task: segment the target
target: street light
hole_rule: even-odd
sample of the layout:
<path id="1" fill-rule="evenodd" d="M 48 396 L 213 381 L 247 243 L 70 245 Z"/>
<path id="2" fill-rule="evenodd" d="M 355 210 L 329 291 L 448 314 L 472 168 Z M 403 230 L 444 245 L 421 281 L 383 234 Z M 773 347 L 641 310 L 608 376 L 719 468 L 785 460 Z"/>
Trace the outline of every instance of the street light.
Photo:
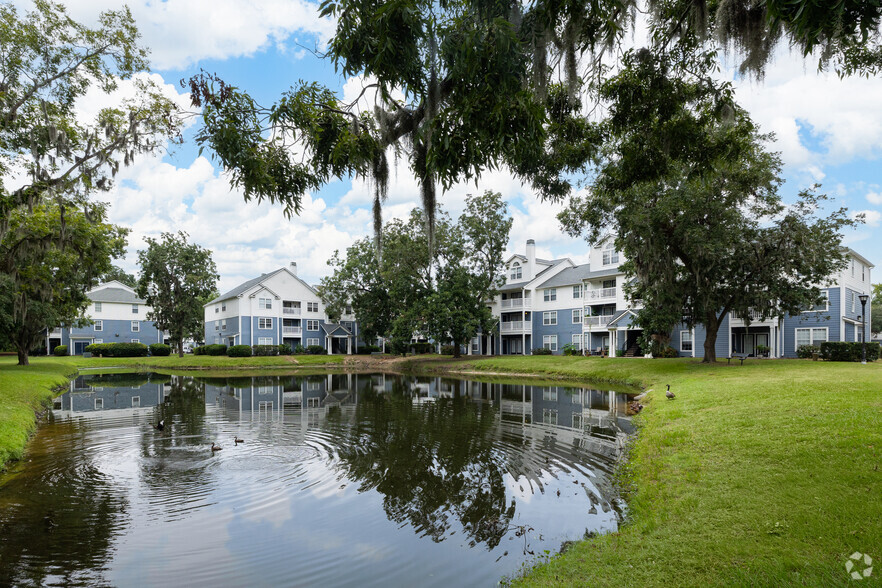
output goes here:
<path id="1" fill-rule="evenodd" d="M 869 297 L 867 294 L 862 294 L 858 297 L 861 303 L 862 311 L 862 319 L 861 323 L 862 335 L 862 364 L 866 364 L 866 330 L 865 326 L 866 322 L 866 312 L 865 308 L 867 301 Z"/>

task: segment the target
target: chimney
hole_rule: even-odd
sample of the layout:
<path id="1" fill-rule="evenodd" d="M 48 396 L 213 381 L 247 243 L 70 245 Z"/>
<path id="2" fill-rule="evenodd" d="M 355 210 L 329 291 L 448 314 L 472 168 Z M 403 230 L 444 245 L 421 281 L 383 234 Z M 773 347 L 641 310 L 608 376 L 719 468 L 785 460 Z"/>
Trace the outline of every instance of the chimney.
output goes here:
<path id="1" fill-rule="evenodd" d="M 532 280 L 536 274 L 536 264 L 535 241 L 532 239 L 528 239 L 526 243 L 526 254 L 528 267 L 524 277 L 528 280 Z"/>
<path id="2" fill-rule="evenodd" d="M 297 277 L 297 263 L 293 261 L 292 261 L 289 268 L 292 274 L 296 275 Z"/>

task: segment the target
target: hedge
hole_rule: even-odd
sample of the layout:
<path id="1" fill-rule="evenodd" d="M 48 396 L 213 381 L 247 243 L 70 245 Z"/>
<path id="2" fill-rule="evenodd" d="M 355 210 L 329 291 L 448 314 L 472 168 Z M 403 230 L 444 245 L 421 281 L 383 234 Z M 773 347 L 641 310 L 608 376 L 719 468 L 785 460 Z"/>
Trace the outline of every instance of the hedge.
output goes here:
<path id="1" fill-rule="evenodd" d="M 169 356 L 171 352 L 171 348 L 169 345 L 158 343 L 153 344 L 149 345 L 149 349 L 150 355 L 155 356 Z"/>
<path id="2" fill-rule="evenodd" d="M 252 356 L 252 350 L 250 346 L 246 345 L 232 345 L 227 350 L 227 355 L 230 357 L 248 357 Z"/>
<path id="3" fill-rule="evenodd" d="M 442 345 L 441 348 L 441 355 L 451 355 L 451 356 L 455 354 L 456 348 L 454 345 Z"/>
<path id="4" fill-rule="evenodd" d="M 432 353 L 435 349 L 435 344 L 428 342 L 416 342 L 410 344 L 414 354 L 421 354 Z"/>
<path id="5" fill-rule="evenodd" d="M 68 354 L 68 346 L 66 345 L 58 345 L 53 349 L 53 354 L 56 356 L 67 356 Z"/>
<path id="6" fill-rule="evenodd" d="M 377 352 L 381 352 L 381 348 L 379 346 L 366 344 L 359 346 L 357 350 L 357 354 L 366 355 Z"/>
<path id="7" fill-rule="evenodd" d="M 255 356 L 274 356 L 279 355 L 279 350 L 278 345 L 252 345 L 252 354 Z"/>
<path id="8" fill-rule="evenodd" d="M 149 349 L 147 345 L 140 343 L 129 343 L 121 342 L 119 343 L 94 343 L 87 346 L 84 351 L 91 353 L 93 356 L 110 357 L 147 357 Z"/>
<path id="9" fill-rule="evenodd" d="M 326 350 L 323 346 L 319 345 L 309 345 L 306 349 L 306 353 L 309 354 L 316 355 L 325 354 Z"/>
<path id="10" fill-rule="evenodd" d="M 290 345 L 285 343 L 283 343 L 278 345 L 278 355 L 291 355 L 292 353 L 292 349 Z"/>
<path id="11" fill-rule="evenodd" d="M 227 346 L 222 344 L 211 344 L 194 348 L 193 352 L 195 356 L 196 355 L 200 355 L 221 356 L 227 354 Z"/>
<path id="12" fill-rule="evenodd" d="M 803 359 L 810 359 L 815 354 L 820 353 L 820 347 L 813 345 L 800 345 L 797 349 L 797 357 Z"/>
<path id="13" fill-rule="evenodd" d="M 863 343 L 859 342 L 823 342 L 820 347 L 820 357 L 825 360 L 831 361 L 858 362 L 862 360 Z M 866 356 L 868 361 L 874 361 L 878 359 L 880 354 L 880 347 L 878 342 L 866 342 Z"/>
<path id="14" fill-rule="evenodd" d="M 534 348 L 532 351 L 532 355 L 552 355 L 553 353 L 551 349 L 541 347 L 539 348 Z"/>

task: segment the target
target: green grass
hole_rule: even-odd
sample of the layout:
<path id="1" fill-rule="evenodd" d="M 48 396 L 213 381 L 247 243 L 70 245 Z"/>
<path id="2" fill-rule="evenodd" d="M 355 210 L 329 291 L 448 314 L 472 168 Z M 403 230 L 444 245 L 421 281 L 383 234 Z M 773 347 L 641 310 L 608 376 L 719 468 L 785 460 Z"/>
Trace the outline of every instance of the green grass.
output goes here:
<path id="1" fill-rule="evenodd" d="M 182 370 L 197 369 L 230 369 L 255 367 L 260 368 L 289 368 L 307 365 L 333 365 L 342 364 L 344 355 L 309 355 L 254 357 L 235 358 L 223 356 L 199 356 L 188 354 L 183 357 L 175 355 L 163 357 L 107 358 L 84 358 L 77 355 L 63 359 L 79 368 L 92 368 L 125 367 L 138 369 L 153 368 L 178 369 Z M 39 362 L 45 358 L 31 358 Z"/>
<path id="2" fill-rule="evenodd" d="M 551 357 L 481 359 L 470 366 L 474 370 L 541 374 L 570 378 L 587 378 L 641 385 L 653 389 L 638 420 L 642 427 L 632 446 L 630 458 L 619 474 L 629 503 L 629 521 L 616 533 L 580 542 L 564 554 L 536 568 L 515 583 L 524 586 L 843 586 L 856 584 L 845 574 L 845 557 L 856 551 L 870 554 L 877 564 L 871 579 L 859 585 L 882 585 L 882 361 L 867 365 L 790 360 L 748 361 L 743 365 L 703 365 L 693 360 L 647 360 Z M 669 383 L 677 398 L 669 402 L 664 396 L 664 385 Z"/>

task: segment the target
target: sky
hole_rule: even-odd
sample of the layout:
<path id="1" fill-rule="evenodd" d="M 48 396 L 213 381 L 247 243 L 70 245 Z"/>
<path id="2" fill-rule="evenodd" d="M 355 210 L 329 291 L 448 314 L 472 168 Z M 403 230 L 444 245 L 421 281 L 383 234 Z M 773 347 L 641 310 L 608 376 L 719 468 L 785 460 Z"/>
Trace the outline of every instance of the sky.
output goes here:
<path id="1" fill-rule="evenodd" d="M 144 248 L 144 237 L 156 237 L 164 231 L 186 231 L 192 241 L 211 250 L 220 275 L 219 289 L 224 292 L 257 275 L 296 262 L 300 276 L 312 284 L 331 272 L 326 262 L 336 249 L 343 250 L 354 241 L 372 234 L 370 187 L 362 180 L 339 179 L 304 197 L 302 214 L 287 220 L 278 206 L 245 201 L 207 150 L 201 156 L 193 140 L 199 117 L 191 117 L 184 135 L 184 144 L 153 156 L 141 156 L 132 166 L 122 169 L 114 189 L 97 197 L 110 204 L 110 221 L 132 229 L 126 257 L 116 263 L 135 274 L 137 251 Z M 878 266 L 882 265 L 882 77 L 839 79 L 835 73 L 818 73 L 816 63 L 782 47 L 761 82 L 741 79 L 727 63 L 721 75 L 734 81 L 737 101 L 748 110 L 763 132 L 774 132 L 778 140 L 770 147 L 784 160 L 782 197 L 791 202 L 799 191 L 816 184 L 833 199 L 832 205 L 865 215 L 866 224 L 847 231 L 844 242 Z M 262 104 L 270 105 L 299 80 L 317 81 L 353 99 L 361 90 L 361 77 L 344 78 L 314 52 L 334 33 L 334 22 L 318 17 L 317 4 L 302 0 L 132 0 L 128 2 L 151 57 L 151 74 L 167 95 L 190 111 L 189 96 L 179 82 L 204 69 L 247 91 Z M 564 205 L 539 201 L 531 189 L 504 171 L 485 173 L 478 183 L 458 184 L 440 196 L 441 205 L 455 217 L 463 210 L 466 194 L 491 190 L 501 192 L 514 219 L 507 253 L 523 253 L 526 239 L 535 239 L 539 258 L 570 257 L 576 264 L 587 261 L 587 242 L 564 236 L 555 215 Z M 417 184 L 404 163 L 392 171 L 384 219 L 404 216 L 420 202 Z M 114 0 L 69 0 L 64 3 L 75 20 L 92 24 L 101 11 L 120 7 Z M 87 116 L 108 99 L 95 91 L 81 101 L 80 110 Z M 119 96 L 132 87 L 123 83 Z M 15 2 L 25 9 L 28 2 Z"/>

